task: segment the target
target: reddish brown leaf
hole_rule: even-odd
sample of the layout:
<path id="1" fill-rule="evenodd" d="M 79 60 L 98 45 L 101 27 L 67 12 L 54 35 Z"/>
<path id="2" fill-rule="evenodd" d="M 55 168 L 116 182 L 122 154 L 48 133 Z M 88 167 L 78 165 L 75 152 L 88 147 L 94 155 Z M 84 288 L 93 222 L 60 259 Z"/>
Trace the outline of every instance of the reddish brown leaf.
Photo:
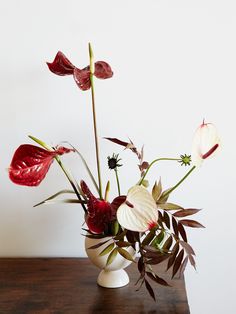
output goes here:
<path id="1" fill-rule="evenodd" d="M 155 295 L 153 289 L 146 279 L 145 280 L 145 284 L 146 288 L 148 291 L 150 295 L 154 300 L 155 302 L 156 300 Z"/>
<path id="2" fill-rule="evenodd" d="M 173 279 L 175 275 L 178 271 L 181 265 L 184 255 L 184 250 L 182 249 L 179 253 L 174 263 L 173 268 L 172 279 Z"/>
<path id="3" fill-rule="evenodd" d="M 178 229 L 181 236 L 186 243 L 187 241 L 187 237 L 186 232 L 182 224 L 180 223 L 178 223 Z"/>
<path id="4" fill-rule="evenodd" d="M 145 266 L 143 262 L 143 257 L 141 256 L 138 261 L 138 269 L 141 275 L 142 273 L 144 276 L 145 272 Z"/>
<path id="5" fill-rule="evenodd" d="M 94 249 L 98 248 L 109 241 L 110 239 L 107 240 L 102 242 L 101 242 L 88 248 L 89 249 Z"/>
<path id="6" fill-rule="evenodd" d="M 166 255 L 162 255 L 160 256 L 154 257 L 147 261 L 146 264 L 152 265 L 156 265 L 162 262 L 168 258 L 169 258 L 170 255 L 168 254 L 164 254 Z"/>
<path id="7" fill-rule="evenodd" d="M 184 217 L 189 216 L 195 214 L 201 210 L 199 209 L 194 209 L 190 208 L 192 209 L 185 209 L 178 211 L 173 214 L 173 216 L 178 217 Z"/>
<path id="8" fill-rule="evenodd" d="M 159 277 L 155 274 L 155 276 L 150 272 L 146 272 L 147 276 L 154 281 L 159 284 L 165 286 L 170 286 L 163 278 Z"/>
<path id="9" fill-rule="evenodd" d="M 142 246 L 148 245 L 153 239 L 155 236 L 155 232 L 154 231 L 150 231 L 143 240 L 142 242 Z"/>
<path id="10" fill-rule="evenodd" d="M 172 250 L 172 254 L 171 254 L 169 259 L 168 261 L 167 270 L 174 264 L 176 256 L 177 256 L 179 249 L 179 244 L 177 241 L 176 244 L 174 246 Z"/>
<path id="11" fill-rule="evenodd" d="M 169 216 L 165 211 L 163 217 L 163 218 L 166 225 L 169 230 L 170 228 L 170 220 Z"/>
<path id="12" fill-rule="evenodd" d="M 162 249 L 165 250 L 169 250 L 170 246 L 171 247 L 173 240 L 172 236 L 170 235 L 163 245 Z"/>
<path id="13" fill-rule="evenodd" d="M 187 256 L 189 257 L 189 260 L 191 264 L 195 269 L 196 271 L 196 263 L 194 257 L 191 255 Z"/>
<path id="14" fill-rule="evenodd" d="M 116 144 L 126 147 L 130 144 L 127 142 L 122 141 L 116 138 L 112 138 L 106 137 L 104 138 Z"/>
<path id="15" fill-rule="evenodd" d="M 187 254 L 195 255 L 195 253 L 193 249 L 187 242 L 181 241 L 180 242 L 180 243 L 185 250 L 186 250 Z"/>
<path id="16" fill-rule="evenodd" d="M 179 220 L 179 224 L 180 223 L 183 225 L 194 228 L 205 228 L 203 225 L 196 221 L 195 220 L 183 219 L 184 220 Z"/>
<path id="17" fill-rule="evenodd" d="M 188 261 L 188 256 L 186 256 L 180 267 L 179 278 L 181 278 L 186 268 Z"/>
<path id="18" fill-rule="evenodd" d="M 178 231 L 178 225 L 176 220 L 172 215 L 172 226 L 175 234 L 178 238 L 179 229 Z"/>
<path id="19" fill-rule="evenodd" d="M 127 247 L 131 246 L 131 243 L 124 241 L 120 241 L 116 242 L 116 245 L 119 247 Z"/>

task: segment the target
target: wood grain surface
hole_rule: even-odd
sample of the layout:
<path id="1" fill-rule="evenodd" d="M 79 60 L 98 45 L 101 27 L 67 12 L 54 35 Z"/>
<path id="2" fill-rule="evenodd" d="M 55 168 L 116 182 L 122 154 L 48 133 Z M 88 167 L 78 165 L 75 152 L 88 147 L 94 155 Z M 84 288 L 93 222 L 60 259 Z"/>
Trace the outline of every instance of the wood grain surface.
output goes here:
<path id="1" fill-rule="evenodd" d="M 0 260 L 0 314 L 7 314 L 80 314 L 101 313 L 116 314 L 120 313 L 141 314 L 186 314 L 190 313 L 187 300 L 184 280 L 183 278 L 172 281 L 172 287 L 165 287 L 153 284 L 157 299 L 156 304 L 149 296 L 144 287 L 140 291 L 136 292 L 135 283 L 138 277 L 138 273 L 134 264 L 127 268 L 130 278 L 130 283 L 126 287 L 115 289 L 108 289 L 97 286 L 96 281 L 99 270 L 86 259 L 78 258 L 18 258 L 12 259 L 6 258 Z M 163 278 L 169 280 L 169 275 L 164 272 L 165 266 L 162 262 L 158 267 L 158 271 L 162 273 Z"/>

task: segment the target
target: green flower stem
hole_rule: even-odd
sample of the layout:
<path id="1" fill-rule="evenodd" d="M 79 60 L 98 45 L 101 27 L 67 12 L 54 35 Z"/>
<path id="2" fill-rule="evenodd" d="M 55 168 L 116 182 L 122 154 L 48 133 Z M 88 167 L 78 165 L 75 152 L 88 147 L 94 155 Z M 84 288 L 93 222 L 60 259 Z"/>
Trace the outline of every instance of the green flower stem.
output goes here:
<path id="1" fill-rule="evenodd" d="M 159 161 L 181 161 L 181 159 L 177 158 L 158 158 L 151 162 L 146 171 L 141 179 L 139 183 L 139 185 L 141 185 L 146 176 L 150 169 L 153 165 L 154 164 Z"/>
<path id="2" fill-rule="evenodd" d="M 175 186 L 170 189 L 171 190 L 166 191 L 166 193 L 163 193 L 162 197 L 166 197 L 167 196 L 171 193 L 185 180 L 192 172 L 196 167 L 197 166 L 193 166 L 187 173 Z"/>
<path id="3" fill-rule="evenodd" d="M 99 152 L 98 137 L 97 129 L 96 116 L 95 103 L 94 84 L 94 70 L 93 53 L 92 48 L 90 42 L 89 44 L 89 48 L 90 66 L 90 77 L 91 87 L 92 103 L 93 121 L 94 131 L 95 145 L 96 151 L 97 171 L 98 175 L 99 195 L 100 199 L 102 199 L 102 184 L 100 166 Z"/>
<path id="4" fill-rule="evenodd" d="M 117 168 L 115 168 L 115 172 L 117 184 L 118 191 L 119 197 L 121 195 L 120 186 L 118 174 L 118 172 Z"/>
<path id="5" fill-rule="evenodd" d="M 85 213 L 87 213 L 86 207 L 85 206 L 82 201 L 81 197 L 74 183 L 72 178 L 69 173 L 66 169 L 61 161 L 60 157 L 58 156 L 54 156 L 55 160 L 56 160 L 66 176 L 70 183 L 76 195 L 81 202 L 81 206 L 82 206 Z M 46 149 L 50 151 L 53 151 L 53 148 L 42 141 L 30 135 L 29 136 L 30 140 L 31 139 Z"/>

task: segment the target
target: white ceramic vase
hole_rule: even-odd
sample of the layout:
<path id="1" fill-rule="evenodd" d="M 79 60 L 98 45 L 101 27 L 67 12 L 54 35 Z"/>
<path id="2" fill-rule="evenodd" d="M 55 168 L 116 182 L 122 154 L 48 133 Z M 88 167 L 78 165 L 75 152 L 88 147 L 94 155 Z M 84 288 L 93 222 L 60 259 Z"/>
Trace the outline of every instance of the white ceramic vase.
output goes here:
<path id="1" fill-rule="evenodd" d="M 128 260 L 123 257 L 118 253 L 113 261 L 110 265 L 106 266 L 107 258 L 109 254 L 103 256 L 99 256 L 99 253 L 110 244 L 114 241 L 110 237 L 99 239 L 93 239 L 86 237 L 85 240 L 85 249 L 89 259 L 96 266 L 101 269 L 101 271 L 98 276 L 97 281 L 98 285 L 107 288 L 117 288 L 125 286 L 129 283 L 129 277 L 127 273 L 124 269 L 125 268 L 133 262 Z M 133 258 L 135 258 L 136 253 L 133 247 L 123 248 L 128 251 Z M 110 240 L 98 248 L 94 249 L 90 249 L 88 248 L 97 244 L 106 240 Z"/>

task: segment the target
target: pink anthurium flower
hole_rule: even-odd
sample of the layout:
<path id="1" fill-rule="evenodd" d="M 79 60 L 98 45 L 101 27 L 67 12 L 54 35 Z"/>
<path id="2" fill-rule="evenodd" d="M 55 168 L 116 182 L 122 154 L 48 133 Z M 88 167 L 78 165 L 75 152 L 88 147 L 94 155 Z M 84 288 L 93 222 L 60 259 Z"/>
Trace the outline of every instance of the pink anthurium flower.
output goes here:
<path id="1" fill-rule="evenodd" d="M 129 190 L 127 196 L 126 200 L 120 206 L 117 211 L 117 219 L 119 223 L 122 227 L 132 231 L 144 232 L 152 228 L 157 225 L 158 217 L 158 213 L 157 206 L 151 194 L 147 190 L 147 189 L 141 186 L 136 185 Z"/>
<path id="2" fill-rule="evenodd" d="M 220 145 L 220 140 L 215 126 L 211 123 L 207 123 L 203 122 L 198 128 L 195 133 L 193 141 L 192 151 L 191 158 L 194 166 L 200 166 L 203 161 L 204 160 L 210 157 L 214 156 Z"/>
<path id="3" fill-rule="evenodd" d="M 108 224 L 112 221 L 116 219 L 116 212 L 112 205 L 108 202 L 107 201 L 96 198 L 92 193 L 85 182 L 81 180 L 81 188 L 83 192 L 88 199 L 87 210 L 87 214 L 85 219 L 88 227 L 91 232 L 96 233 L 103 233 L 106 229 Z"/>
<path id="4" fill-rule="evenodd" d="M 17 184 L 27 186 L 38 186 L 46 175 L 52 163 L 55 156 L 60 155 L 70 152 L 74 150 L 63 147 L 59 147 L 53 151 L 49 151 L 34 145 L 26 144 L 22 144 L 15 152 L 9 168 L 9 176 L 12 181 Z"/>
<path id="5" fill-rule="evenodd" d="M 91 87 L 90 76 L 90 67 L 88 66 L 82 69 L 80 69 L 74 66 L 67 58 L 63 53 L 59 51 L 56 56 L 53 62 L 51 63 L 47 62 L 48 67 L 50 71 L 57 75 L 62 76 L 69 75 L 73 75 L 75 81 L 78 86 L 81 90 L 87 90 Z M 95 69 L 94 74 L 97 78 L 101 79 L 105 79 L 113 77 L 113 73 L 111 68 L 109 64 L 103 61 L 99 61 L 94 63 Z"/>

